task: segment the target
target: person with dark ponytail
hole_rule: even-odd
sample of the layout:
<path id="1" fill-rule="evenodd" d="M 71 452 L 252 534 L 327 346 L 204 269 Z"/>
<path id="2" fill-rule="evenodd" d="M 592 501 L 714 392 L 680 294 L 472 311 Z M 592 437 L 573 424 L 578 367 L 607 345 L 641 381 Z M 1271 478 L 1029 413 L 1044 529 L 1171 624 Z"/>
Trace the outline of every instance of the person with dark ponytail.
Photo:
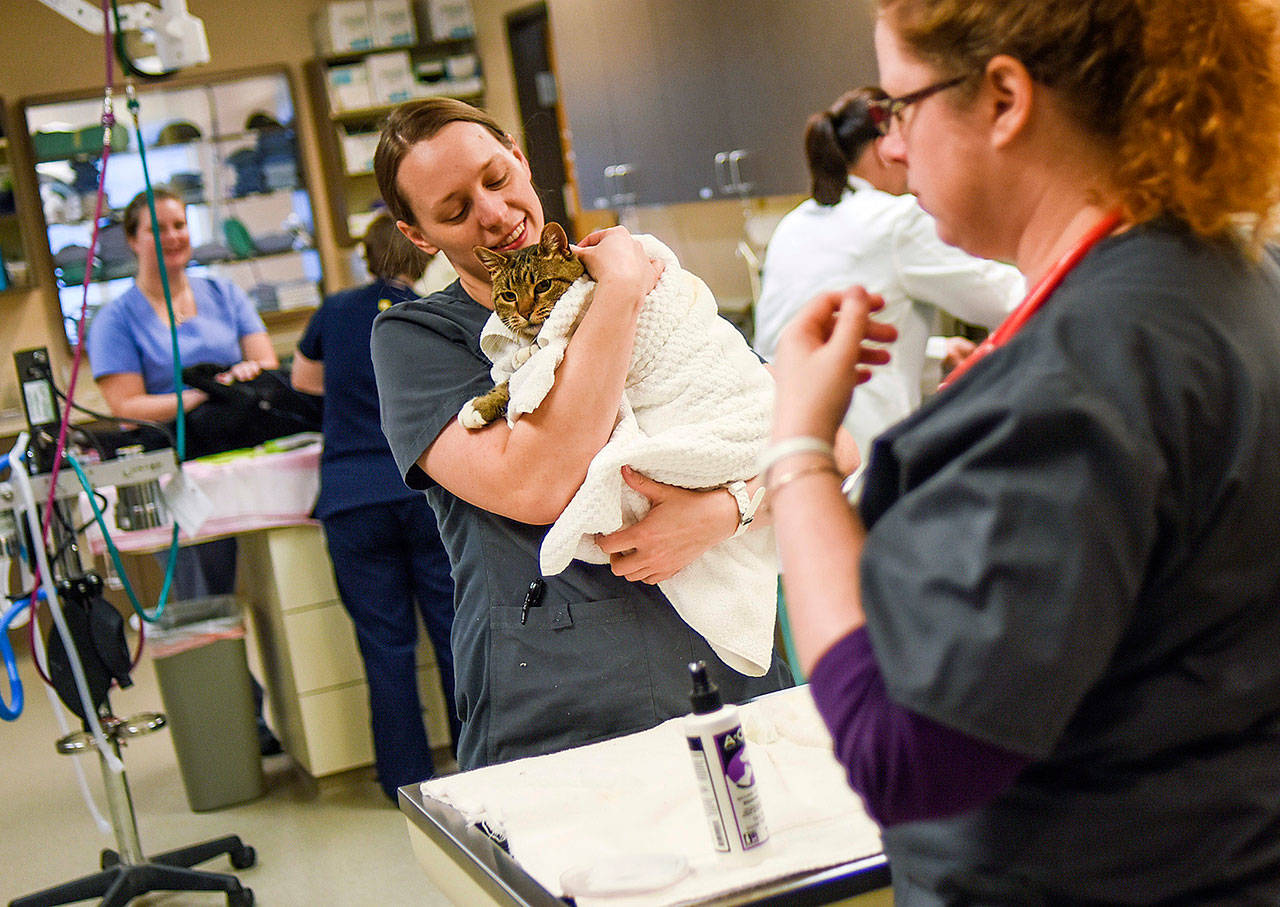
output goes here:
<path id="1" fill-rule="evenodd" d="M 309 322 L 295 350 L 291 376 L 294 388 L 324 398 L 320 490 L 313 516 L 322 522 L 338 592 L 354 626 L 368 684 L 370 717 L 377 779 L 388 799 L 395 804 L 398 787 L 432 777 L 436 770 L 431 746 L 444 747 L 445 741 L 428 739 L 418 684 L 418 616 L 433 649 L 453 745 L 457 743 L 460 727 L 454 707 L 454 670 L 451 643 L 454 584 L 435 517 L 425 498 L 403 485 L 380 425 L 380 408 L 370 348 L 373 320 L 391 306 L 419 298 L 413 287 L 431 259 L 400 233 L 393 219 L 383 211 L 370 222 L 363 238 L 365 264 L 374 281 L 328 296 Z"/>
<path id="2" fill-rule="evenodd" d="M 1280 904 L 1280 268 L 1268 248 L 1280 207 L 1280 6 L 1273 0 L 880 0 L 875 46 L 886 96 L 871 105 L 884 159 L 907 166 L 909 184 L 945 239 L 976 255 L 1013 260 L 1033 287 L 1026 300 L 952 376 L 937 397 L 876 440 L 852 511 L 826 451 L 855 390 L 862 342 L 873 325 L 875 300 L 860 289 L 818 295 L 787 327 L 774 362 L 778 393 L 767 483 L 796 649 L 849 780 L 881 824 L 898 906 L 957 904 Z"/>
<path id="3" fill-rule="evenodd" d="M 785 324 L 818 292 L 858 285 L 885 298 L 885 308 L 876 318 L 897 328 L 890 364 L 874 369 L 869 381 L 860 387 L 844 422 L 865 457 L 872 438 L 919 406 L 930 359 L 946 360 L 950 346 L 961 356 L 973 348 L 964 338 L 932 338 L 939 310 L 984 329 L 996 326 L 1022 298 L 1025 282 L 1014 267 L 976 258 L 940 241 L 932 219 L 907 192 L 906 170 L 900 163 L 883 161 L 878 151 L 880 135 L 870 115 L 870 103 L 884 98 L 879 88 L 861 88 L 845 93 L 827 110 L 811 115 L 803 137 L 813 196 L 783 217 L 768 244 L 763 267 L 761 295 L 755 307 L 755 349 L 771 359 Z"/>

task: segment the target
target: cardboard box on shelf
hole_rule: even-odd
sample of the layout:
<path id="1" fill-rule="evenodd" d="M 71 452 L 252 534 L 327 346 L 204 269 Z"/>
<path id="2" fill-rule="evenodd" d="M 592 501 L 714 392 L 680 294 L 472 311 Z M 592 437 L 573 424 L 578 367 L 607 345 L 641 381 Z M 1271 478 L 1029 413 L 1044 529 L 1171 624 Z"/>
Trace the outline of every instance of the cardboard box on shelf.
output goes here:
<path id="1" fill-rule="evenodd" d="M 455 81 L 463 81 L 477 76 L 479 72 L 479 62 L 478 57 L 474 52 L 448 56 L 445 61 L 445 69 L 448 79 Z"/>
<path id="2" fill-rule="evenodd" d="M 465 100 L 475 98 L 483 93 L 484 89 L 483 79 L 479 76 L 470 79 L 460 80 L 445 80 L 427 83 L 420 82 L 416 83 L 414 97 L 418 98 L 441 97 L 452 97 Z"/>
<path id="3" fill-rule="evenodd" d="M 324 55 L 366 51 L 374 47 L 374 38 L 370 16 L 370 6 L 366 0 L 332 0 L 313 16 L 313 31 L 317 52 Z"/>
<path id="4" fill-rule="evenodd" d="M 318 286 L 309 280 L 300 280 L 275 285 L 277 305 L 280 310 L 318 307 L 322 301 Z"/>
<path id="5" fill-rule="evenodd" d="M 368 70 L 370 88 L 375 104 L 382 105 L 400 103 L 415 96 L 415 82 L 408 51 L 391 51 L 371 54 L 364 60 Z"/>
<path id="6" fill-rule="evenodd" d="M 347 219 L 349 233 L 353 237 L 363 237 L 370 224 L 380 211 L 370 211 L 358 212 L 350 214 Z M 362 273 L 361 269 L 365 267 L 363 259 L 359 259 L 359 267 L 354 269 L 354 273 Z"/>
<path id="7" fill-rule="evenodd" d="M 417 42 L 417 29 L 413 9 L 409 0 L 368 0 L 369 12 L 375 48 L 406 46 L 414 46 Z"/>
<path id="8" fill-rule="evenodd" d="M 373 161 L 380 135 L 378 131 L 356 132 L 348 132 L 345 128 L 339 127 L 339 134 L 346 173 L 350 175 L 373 173 Z"/>
<path id="9" fill-rule="evenodd" d="M 421 84 L 428 84 L 443 81 L 446 77 L 445 63 L 443 59 L 434 58 L 414 62 L 414 80 Z"/>
<path id="10" fill-rule="evenodd" d="M 375 103 L 374 96 L 371 90 L 369 70 L 364 62 L 336 66 L 328 68 L 328 84 L 330 104 L 335 111 L 346 111 L 372 107 Z"/>
<path id="11" fill-rule="evenodd" d="M 424 0 L 426 7 L 426 18 L 430 25 L 431 37 L 437 41 L 474 36 L 475 29 L 470 0 Z"/>

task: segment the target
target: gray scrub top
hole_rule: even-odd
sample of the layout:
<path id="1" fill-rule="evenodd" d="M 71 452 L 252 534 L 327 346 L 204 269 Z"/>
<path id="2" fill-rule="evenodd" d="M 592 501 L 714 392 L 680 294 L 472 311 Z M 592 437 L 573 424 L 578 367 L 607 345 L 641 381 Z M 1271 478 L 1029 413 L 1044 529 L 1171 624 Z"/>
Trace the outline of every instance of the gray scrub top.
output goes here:
<path id="1" fill-rule="evenodd" d="M 656 586 L 627 582 L 604 566 L 575 561 L 560 575 L 547 578 L 544 597 L 521 624 L 521 608 L 530 582 L 539 576 L 538 551 L 548 527 L 522 524 L 474 507 L 434 483 L 415 463 L 467 400 L 491 388 L 490 363 L 478 347 L 479 334 L 490 313 L 456 283 L 426 299 L 396 304 L 375 320 L 372 343 L 384 432 L 407 485 L 425 490 L 451 561 L 456 592 L 453 634 L 457 705 L 463 725 L 457 758 L 462 769 L 548 752 L 642 730 L 689 711 L 688 661 L 704 660 L 727 701 L 737 702 L 791 685 L 790 675 L 778 657 L 764 678 L 747 678 L 721 663 L 704 639 L 686 625 Z"/>
<path id="2" fill-rule="evenodd" d="M 869 633 L 891 698 L 922 715 L 1035 760 L 1010 790 L 986 807 L 946 820 L 908 823 L 885 830 L 899 904 L 983 903 L 1280 903 L 1280 270 L 1197 240 L 1172 222 L 1133 229 L 1098 245 L 1014 339 L 874 444 L 861 508 L 869 533 L 861 570 Z"/>

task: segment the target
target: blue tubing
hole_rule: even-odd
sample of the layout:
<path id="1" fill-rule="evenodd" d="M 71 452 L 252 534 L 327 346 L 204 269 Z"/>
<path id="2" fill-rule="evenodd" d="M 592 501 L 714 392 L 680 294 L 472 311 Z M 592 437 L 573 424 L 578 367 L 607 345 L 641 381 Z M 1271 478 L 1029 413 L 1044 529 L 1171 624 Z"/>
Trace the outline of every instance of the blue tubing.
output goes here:
<path id="1" fill-rule="evenodd" d="M 12 722 L 20 716 L 24 705 L 23 689 L 19 674 L 15 655 L 8 638 L 8 633 L 11 622 L 26 608 L 30 606 L 30 598 L 16 601 L 0 618 L 0 655 L 4 659 L 11 695 L 10 702 L 6 703 L 0 698 L 0 719 Z M 44 589 L 38 593 L 38 598 L 44 598 Z"/>

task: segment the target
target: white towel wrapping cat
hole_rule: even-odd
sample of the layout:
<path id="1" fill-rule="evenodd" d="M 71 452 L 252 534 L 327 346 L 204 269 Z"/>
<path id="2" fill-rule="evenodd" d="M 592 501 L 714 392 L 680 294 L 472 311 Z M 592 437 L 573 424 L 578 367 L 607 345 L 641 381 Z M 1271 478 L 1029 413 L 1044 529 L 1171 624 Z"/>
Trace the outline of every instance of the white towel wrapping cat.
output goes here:
<path id="1" fill-rule="evenodd" d="M 774 395 L 773 379 L 734 326 L 719 316 L 712 292 L 699 278 L 681 268 L 672 251 L 650 235 L 636 236 L 650 257 L 666 263 L 658 284 L 645 300 L 637 325 L 633 353 L 617 422 L 609 440 L 593 459 L 583 484 L 546 535 L 540 551 L 540 568 L 547 577 L 561 572 L 574 557 L 595 564 L 609 561 L 592 537 L 634 524 L 648 510 L 649 502 L 623 482 L 620 469 L 624 464 L 659 482 L 695 489 L 720 486 L 755 475 L 755 461 L 768 440 Z M 772 656 L 777 589 L 777 560 L 772 529 L 756 529 L 713 547 L 673 577 L 658 584 L 681 618 L 705 638 L 723 662 L 746 675 L 759 676 L 767 672 Z M 548 393 L 574 327 L 590 303 L 595 284 L 585 275 L 564 292 L 530 349 L 493 315 L 482 332 L 481 347 L 491 360 L 493 381 L 509 380 L 508 422 L 534 410 Z"/>

